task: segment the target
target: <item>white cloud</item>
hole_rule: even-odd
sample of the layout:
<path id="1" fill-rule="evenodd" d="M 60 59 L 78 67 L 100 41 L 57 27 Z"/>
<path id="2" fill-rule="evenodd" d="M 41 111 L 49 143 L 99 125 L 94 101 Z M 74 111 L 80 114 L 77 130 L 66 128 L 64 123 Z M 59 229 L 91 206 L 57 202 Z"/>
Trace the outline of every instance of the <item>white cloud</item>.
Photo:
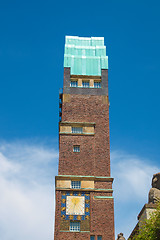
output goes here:
<path id="1" fill-rule="evenodd" d="M 145 159 L 141 157 L 129 154 L 125 152 L 119 151 L 111 151 L 112 174 L 115 179 L 113 187 L 114 187 L 115 209 L 115 214 L 116 230 L 116 234 L 120 232 L 124 232 L 126 237 L 129 235 L 135 226 L 137 221 L 137 216 L 142 208 L 144 204 L 148 202 L 148 193 L 151 186 L 151 180 L 154 173 L 159 172 L 158 166 L 154 166 L 149 159 Z"/>
<path id="2" fill-rule="evenodd" d="M 57 168 L 58 156 L 57 151 L 52 148 L 48 147 L 43 144 L 37 144 L 21 142 L 7 143 L 2 142 L 0 148 L 0 239 L 3 240 L 33 240 L 37 239 L 41 240 L 48 239 L 53 239 L 53 226 L 54 204 L 54 177 L 57 173 Z"/>
<path id="3" fill-rule="evenodd" d="M 9 143 L 0 141 L 0 240 L 33 240 L 37 239 L 40 240 L 53 240 L 54 201 L 54 178 L 57 173 L 58 152 L 53 146 L 42 143 L 38 143 L 23 141 Z M 147 201 L 148 192 L 150 188 L 151 180 L 152 176 L 155 172 L 159 172 L 158 166 L 153 166 L 150 161 L 142 158 L 138 156 L 134 156 L 124 152 L 118 151 L 113 151 L 111 154 L 112 176 L 115 178 L 114 182 L 115 216 L 116 234 L 120 232 L 124 232 L 126 238 L 134 227 L 136 223 L 136 219 L 137 215 L 143 206 Z"/>

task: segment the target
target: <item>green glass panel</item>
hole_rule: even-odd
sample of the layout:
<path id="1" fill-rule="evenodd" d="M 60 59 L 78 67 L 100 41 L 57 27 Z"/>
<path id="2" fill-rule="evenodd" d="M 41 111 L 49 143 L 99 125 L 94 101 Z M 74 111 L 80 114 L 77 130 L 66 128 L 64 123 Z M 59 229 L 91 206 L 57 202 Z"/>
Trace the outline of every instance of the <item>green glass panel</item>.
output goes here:
<path id="1" fill-rule="evenodd" d="M 66 36 L 65 45 L 64 63 L 64 67 L 70 67 L 71 69 L 71 74 L 78 75 L 95 75 L 100 76 L 101 74 L 101 69 L 108 69 L 108 58 L 106 55 L 106 48 L 104 45 L 104 38 L 102 37 L 93 37 L 89 38 L 74 36 Z"/>

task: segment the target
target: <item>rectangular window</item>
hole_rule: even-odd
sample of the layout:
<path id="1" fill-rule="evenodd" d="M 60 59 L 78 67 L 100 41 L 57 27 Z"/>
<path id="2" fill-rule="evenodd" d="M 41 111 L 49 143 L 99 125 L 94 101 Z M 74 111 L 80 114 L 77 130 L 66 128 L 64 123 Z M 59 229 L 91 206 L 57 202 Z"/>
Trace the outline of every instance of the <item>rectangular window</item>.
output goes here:
<path id="1" fill-rule="evenodd" d="M 83 133 L 83 128 L 81 127 L 72 127 L 72 133 Z"/>
<path id="2" fill-rule="evenodd" d="M 90 87 L 89 82 L 90 81 L 82 81 L 82 87 L 85 88 L 89 88 Z"/>
<path id="3" fill-rule="evenodd" d="M 71 221 L 70 224 L 70 231 L 72 231 L 76 232 L 80 231 L 80 222 L 76 221 Z"/>
<path id="4" fill-rule="evenodd" d="M 76 189 L 80 189 L 81 187 L 81 181 L 71 181 L 71 188 Z"/>
<path id="5" fill-rule="evenodd" d="M 97 239 L 98 240 L 102 240 L 102 236 L 98 236 Z"/>
<path id="6" fill-rule="evenodd" d="M 93 235 L 94 236 L 90 236 L 90 240 L 95 240 L 95 236 Z"/>
<path id="7" fill-rule="evenodd" d="M 101 88 L 101 82 L 94 82 L 94 88 Z"/>
<path id="8" fill-rule="evenodd" d="M 70 86 L 71 87 L 78 87 L 78 81 L 71 81 Z"/>
<path id="9" fill-rule="evenodd" d="M 80 146 L 78 144 L 77 146 L 73 146 L 73 152 L 80 152 Z"/>

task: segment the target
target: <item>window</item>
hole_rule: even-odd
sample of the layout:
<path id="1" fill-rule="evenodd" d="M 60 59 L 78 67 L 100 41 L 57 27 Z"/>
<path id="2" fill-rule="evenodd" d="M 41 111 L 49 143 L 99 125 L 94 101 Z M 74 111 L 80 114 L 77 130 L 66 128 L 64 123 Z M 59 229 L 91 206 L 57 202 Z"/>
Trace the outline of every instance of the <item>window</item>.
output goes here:
<path id="1" fill-rule="evenodd" d="M 95 240 L 95 236 L 90 236 L 90 240 Z"/>
<path id="2" fill-rule="evenodd" d="M 90 81 L 82 81 L 82 87 L 87 88 L 89 88 L 90 87 L 89 82 Z"/>
<path id="3" fill-rule="evenodd" d="M 70 86 L 71 87 L 78 87 L 78 81 L 71 81 Z"/>
<path id="4" fill-rule="evenodd" d="M 83 133 L 83 131 L 82 127 L 72 127 L 72 133 Z"/>
<path id="5" fill-rule="evenodd" d="M 94 88 L 101 88 L 101 82 L 96 82 L 95 80 L 94 84 Z"/>
<path id="6" fill-rule="evenodd" d="M 76 221 L 71 221 L 70 224 L 70 231 L 76 231 L 74 232 L 80 231 L 80 222 Z"/>
<path id="7" fill-rule="evenodd" d="M 102 240 L 102 236 L 98 236 L 97 239 L 98 240 Z"/>
<path id="8" fill-rule="evenodd" d="M 77 146 L 73 146 L 73 152 L 80 152 L 80 146 L 78 144 Z"/>
<path id="9" fill-rule="evenodd" d="M 81 181 L 71 181 L 71 188 L 76 189 L 80 189 L 81 187 Z"/>

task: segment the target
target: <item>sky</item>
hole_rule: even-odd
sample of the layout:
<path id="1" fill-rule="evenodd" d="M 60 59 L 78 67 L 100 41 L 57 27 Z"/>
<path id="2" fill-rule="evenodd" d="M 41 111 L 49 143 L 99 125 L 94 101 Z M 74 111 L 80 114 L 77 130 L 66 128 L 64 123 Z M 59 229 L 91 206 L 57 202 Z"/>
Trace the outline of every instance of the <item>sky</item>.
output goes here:
<path id="1" fill-rule="evenodd" d="M 148 193 L 150 188 L 152 175 L 160 170 L 160 163 L 159 159 L 160 153 L 160 96 L 159 92 L 160 84 L 160 28 L 159 1 L 138 0 L 132 1 L 123 0 L 77 1 L 26 0 L 0 1 L 0 196 L 0 239 L 5 240 L 36 240 L 53 239 L 54 199 L 54 178 L 57 173 L 58 159 L 58 131 L 59 111 L 58 106 L 59 90 L 63 83 L 63 60 L 65 35 L 69 35 L 85 37 L 104 37 L 109 59 L 109 82 L 111 161 L 111 171 L 114 178 L 115 220 L 116 236 L 120 231 L 127 238 L 135 225 L 137 216 L 143 206 L 148 200 Z"/>

